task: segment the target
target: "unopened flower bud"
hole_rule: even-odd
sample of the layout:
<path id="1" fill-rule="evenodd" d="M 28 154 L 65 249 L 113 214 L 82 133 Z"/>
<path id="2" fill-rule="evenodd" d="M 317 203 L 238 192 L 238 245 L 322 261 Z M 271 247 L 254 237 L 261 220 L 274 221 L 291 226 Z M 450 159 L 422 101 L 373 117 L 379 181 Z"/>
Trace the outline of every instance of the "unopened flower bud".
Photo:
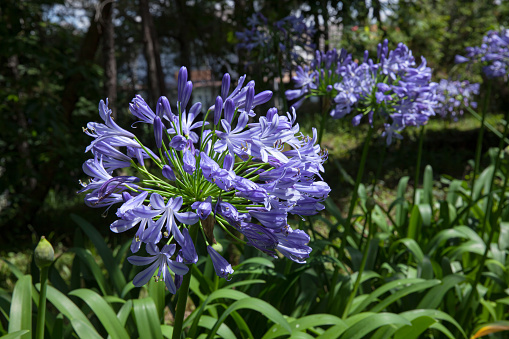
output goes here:
<path id="1" fill-rule="evenodd" d="M 212 247 L 215 251 L 219 252 L 223 252 L 223 247 L 221 243 L 217 242 L 216 243 L 212 245 Z"/>
<path id="2" fill-rule="evenodd" d="M 41 269 L 50 266 L 54 260 L 54 250 L 50 242 L 43 236 L 42 236 L 34 252 L 34 257 L 36 265 Z"/>
<path id="3" fill-rule="evenodd" d="M 372 211 L 376 205 L 376 204 L 375 200 L 371 197 L 368 197 L 366 201 L 366 208 L 368 211 Z"/>

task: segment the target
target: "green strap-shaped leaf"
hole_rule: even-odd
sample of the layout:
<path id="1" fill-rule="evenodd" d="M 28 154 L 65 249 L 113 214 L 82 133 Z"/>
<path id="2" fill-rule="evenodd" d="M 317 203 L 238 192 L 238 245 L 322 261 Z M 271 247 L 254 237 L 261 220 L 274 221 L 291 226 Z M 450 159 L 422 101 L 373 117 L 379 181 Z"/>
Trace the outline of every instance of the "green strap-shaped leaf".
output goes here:
<path id="1" fill-rule="evenodd" d="M 430 328 L 435 329 L 441 332 L 447 336 L 447 338 L 452 339 L 458 339 L 453 336 L 453 335 L 445 326 L 440 323 L 436 323 L 432 325 L 431 324 Z"/>
<path id="2" fill-rule="evenodd" d="M 19 279 L 14 287 L 10 311 L 8 331 L 10 333 L 24 330 L 29 331 L 19 337 L 23 339 L 31 339 L 30 331 L 32 330 L 32 277 L 29 275 L 25 275 Z"/>
<path id="3" fill-rule="evenodd" d="M 406 238 L 397 241 L 392 244 L 390 248 L 390 253 L 393 253 L 398 246 L 399 244 L 403 244 L 414 256 L 417 262 L 418 263 L 422 263 L 424 256 L 422 250 L 418 244 L 414 239 Z"/>
<path id="4" fill-rule="evenodd" d="M 265 284 L 266 282 L 265 280 L 259 279 L 250 279 L 248 280 L 244 280 L 230 284 L 224 286 L 223 288 L 231 289 L 234 288 L 247 285 L 260 284 Z"/>
<path id="5" fill-rule="evenodd" d="M 410 285 L 403 288 L 394 293 L 376 305 L 369 311 L 374 312 L 379 312 L 383 310 L 391 304 L 395 302 L 403 297 L 412 293 L 421 291 L 440 284 L 440 280 L 429 280 Z"/>
<path id="6" fill-rule="evenodd" d="M 165 304 L 166 289 L 165 284 L 163 280 L 157 281 L 154 279 L 150 279 L 148 286 L 148 293 L 154 302 L 156 307 L 159 319 L 163 319 Z"/>
<path id="7" fill-rule="evenodd" d="M 439 310 L 429 309 L 416 309 L 399 314 L 403 317 L 407 319 L 412 320 L 422 316 L 427 316 L 432 318 L 436 320 L 443 320 L 449 322 L 455 326 L 466 339 L 466 334 L 457 321 L 448 314 Z M 432 325 L 433 328 L 440 323 L 435 323 L 437 324 Z"/>
<path id="8" fill-rule="evenodd" d="M 126 284 L 126 280 L 120 269 L 118 263 L 115 259 L 111 250 L 106 243 L 103 236 L 89 223 L 77 215 L 71 214 L 71 217 L 85 233 L 92 242 L 96 248 L 98 253 L 102 259 L 104 263 L 104 265 L 108 268 L 108 272 L 112 282 L 119 295 Z"/>
<path id="9" fill-rule="evenodd" d="M 72 248 L 69 250 L 73 252 L 85 263 L 92 273 L 103 295 L 111 295 L 111 290 L 109 285 L 106 281 L 106 279 L 100 268 L 96 262 L 94 258 L 90 252 L 82 248 Z"/>
<path id="10" fill-rule="evenodd" d="M 398 184 L 397 195 L 397 200 L 401 202 L 396 205 L 396 217 L 395 221 L 398 228 L 401 228 L 405 223 L 407 218 L 408 210 L 408 205 L 404 197 L 406 191 L 409 178 L 408 176 L 403 176 L 400 180 Z"/>
<path id="11" fill-rule="evenodd" d="M 173 334 L 173 327 L 169 325 L 161 325 L 161 329 L 162 335 L 166 338 L 171 339 Z"/>
<path id="12" fill-rule="evenodd" d="M 124 303 L 120 309 L 117 314 L 117 318 L 118 318 L 121 325 L 125 327 L 125 325 L 130 314 L 133 306 L 133 304 L 132 300 L 128 300 L 128 301 Z"/>
<path id="13" fill-rule="evenodd" d="M 462 282 L 466 280 L 465 276 L 457 274 L 448 275 L 442 279 L 440 285 L 435 286 L 428 291 L 418 304 L 417 309 L 437 309 L 441 302 L 442 302 L 445 295 L 450 289 Z"/>
<path id="14" fill-rule="evenodd" d="M 353 315 L 357 314 L 361 312 L 374 301 L 378 300 L 378 297 L 391 290 L 397 288 L 402 287 L 408 285 L 419 283 L 425 281 L 425 280 L 418 278 L 408 278 L 406 279 L 401 279 L 389 282 L 383 285 L 374 291 L 356 307 L 349 313 Z"/>
<path id="15" fill-rule="evenodd" d="M 361 320 L 350 327 L 342 334 L 341 338 L 348 339 L 359 339 L 363 338 L 367 335 L 372 331 L 383 326 L 388 325 L 411 325 L 411 322 L 404 318 L 396 314 L 388 313 L 381 313 L 377 314 L 374 314 Z"/>
<path id="16" fill-rule="evenodd" d="M 144 298 L 144 299 L 133 300 L 133 311 L 138 332 L 140 339 L 162 339 L 163 337 L 159 320 L 158 312 L 157 311 L 156 306 L 152 298 Z"/>
<path id="17" fill-rule="evenodd" d="M 95 292 L 91 290 L 85 289 L 80 289 L 69 292 L 71 293 L 68 294 L 76 296 L 82 299 L 89 306 L 100 321 L 106 330 L 109 335 L 114 339 L 120 339 L 124 338 L 128 339 L 129 336 L 125 329 L 120 322 L 117 317 L 113 310 L 110 306 L 100 295 Z"/>
<path id="18" fill-rule="evenodd" d="M 227 325 L 223 323 L 219 327 L 217 331 L 217 334 L 226 339 L 236 339 L 235 335 L 232 331 Z M 202 315 L 200 318 L 199 322 L 199 326 L 202 327 L 209 329 L 209 330 L 213 328 L 215 324 L 217 319 L 206 315 Z"/>
<path id="19" fill-rule="evenodd" d="M 75 318 L 71 320 L 71 324 L 76 332 L 79 338 L 86 339 L 103 339 L 95 330 L 92 326 L 90 326 L 84 322 L 80 319 Z"/>
<path id="20" fill-rule="evenodd" d="M 422 218 L 421 216 L 419 207 L 415 204 L 412 209 L 409 224 L 408 223 L 407 238 L 408 238 L 416 240 L 418 235 L 421 230 L 422 222 Z"/>
<path id="21" fill-rule="evenodd" d="M 239 300 L 249 298 L 247 294 L 236 290 L 226 289 L 220 289 L 211 293 L 205 301 L 201 304 L 199 308 L 194 311 L 191 315 L 186 318 L 183 325 L 185 327 L 192 323 L 189 333 L 190 337 L 196 335 L 197 328 L 198 326 L 198 322 L 205 309 L 208 304 L 215 300 L 220 299 L 228 299 Z"/>
<path id="22" fill-rule="evenodd" d="M 16 339 L 25 337 L 31 332 L 28 330 L 18 330 L 20 331 L 13 332 L 8 334 L 1 337 L 1 339 Z"/>
<path id="23" fill-rule="evenodd" d="M 66 317 L 70 320 L 77 319 L 89 327 L 93 329 L 92 325 L 88 319 L 78 307 L 68 298 L 58 290 L 51 286 L 47 286 L 47 299 L 54 306 Z"/>
<path id="24" fill-rule="evenodd" d="M 428 255 L 431 256 L 435 253 L 442 244 L 448 240 L 455 238 L 467 238 L 467 236 L 463 233 L 455 229 L 446 229 L 441 231 L 436 235 L 435 235 L 427 245 L 425 250 Z"/>
<path id="25" fill-rule="evenodd" d="M 411 321 L 411 326 L 406 325 L 399 329 L 394 333 L 394 339 L 417 339 L 425 331 L 432 325 L 436 323 L 436 320 L 430 317 L 426 316 L 422 316 Z"/>
<path id="26" fill-rule="evenodd" d="M 57 338 L 59 339 L 64 337 L 64 317 L 62 313 L 60 313 L 55 317 L 55 321 L 52 329 L 51 330 L 51 338 Z"/>
<path id="27" fill-rule="evenodd" d="M 217 321 L 207 337 L 208 338 L 213 338 L 214 335 L 219 327 L 232 312 L 241 309 L 251 309 L 261 313 L 264 316 L 270 320 L 281 325 L 291 334 L 292 332 L 291 328 L 288 323 L 280 312 L 272 306 L 266 302 L 262 300 L 254 298 L 246 298 L 235 302 L 225 311 Z"/>
<path id="28" fill-rule="evenodd" d="M 347 326 L 345 322 L 341 319 L 333 315 L 327 314 L 317 314 L 313 315 L 305 316 L 304 317 L 294 320 L 289 323 L 292 330 L 292 338 L 300 331 L 305 331 L 311 328 L 315 327 L 333 325 L 342 325 Z M 275 324 L 261 339 L 272 339 L 277 338 L 288 333 L 280 324 Z"/>
<path id="29" fill-rule="evenodd" d="M 240 270 L 243 266 L 263 266 L 271 268 L 275 267 L 273 262 L 270 260 L 266 258 L 260 257 L 254 257 L 243 261 L 243 262 L 233 268 L 236 270 Z"/>
<path id="30" fill-rule="evenodd" d="M 430 227 L 432 221 L 433 213 L 431 205 L 427 204 L 420 204 L 416 206 L 418 206 L 421 218 L 423 228 L 424 227 Z"/>
<path id="31" fill-rule="evenodd" d="M 16 266 L 7 260 L 3 258 L 1 260 L 5 262 L 9 268 L 10 271 L 15 275 L 18 280 L 22 278 L 24 275 L 22 271 Z"/>
<path id="32" fill-rule="evenodd" d="M 432 206 L 433 200 L 433 171 L 431 166 L 427 165 L 425 168 L 424 172 L 423 181 L 423 198 L 422 200 L 423 204 L 428 204 L 426 205 Z"/>
<path id="33" fill-rule="evenodd" d="M 460 180 L 455 179 L 450 183 L 449 188 L 446 199 L 447 202 L 452 205 L 456 207 L 457 201 L 459 197 L 458 193 L 461 189 L 462 181 Z"/>

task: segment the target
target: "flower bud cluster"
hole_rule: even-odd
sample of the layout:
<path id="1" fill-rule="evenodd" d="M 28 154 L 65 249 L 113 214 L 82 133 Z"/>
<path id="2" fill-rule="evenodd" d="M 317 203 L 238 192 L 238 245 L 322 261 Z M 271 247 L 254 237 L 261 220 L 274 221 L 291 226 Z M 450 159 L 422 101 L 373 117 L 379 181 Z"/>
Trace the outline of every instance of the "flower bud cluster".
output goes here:
<path id="1" fill-rule="evenodd" d="M 435 114 L 434 109 L 436 102 L 436 83 L 431 82 L 431 69 L 426 66 L 426 61 L 423 57 L 421 64 L 417 65 L 411 51 L 402 42 L 393 50 L 389 50 L 387 39 L 378 45 L 377 62 L 369 58 L 368 51 L 365 51 L 362 62 L 356 61 L 343 48 L 339 53 L 335 50 L 324 52 L 317 51 L 315 58 L 310 67 L 298 68 L 296 75 L 293 79 L 299 89 L 286 91 L 286 95 L 289 100 L 300 98 L 293 106 L 298 107 L 303 100 L 311 96 L 323 96 L 329 99 L 331 104 L 330 115 L 337 120 L 355 112 L 351 122 L 357 126 L 363 117 L 367 115 L 371 125 L 374 118 L 380 118 L 384 122 L 385 130 L 383 134 L 387 139 L 387 144 L 391 143 L 393 137 L 402 138 L 399 134 L 406 126 L 419 126 L 427 123 L 428 119 Z"/>
<path id="2" fill-rule="evenodd" d="M 222 80 L 221 94 L 202 120 L 196 121 L 202 110 L 201 102 L 187 107 L 192 90 L 192 82 L 187 80 L 187 70 L 182 66 L 178 78 L 178 100 L 173 108 L 166 97 L 160 97 L 154 112 L 139 95 L 130 103 L 130 112 L 141 122 L 153 127 L 157 150 L 151 150 L 132 133 L 118 126 L 111 116 L 107 101 L 99 103 L 99 113 L 104 123 L 90 122 L 84 132 L 94 139 L 86 149 L 94 156 L 83 164 L 83 171 L 92 178 L 80 192 L 86 192 L 85 203 L 92 207 L 110 207 L 117 205 L 116 215 L 118 219 L 109 226 L 114 233 L 135 230 L 130 250 L 135 254 L 144 245 L 149 257 L 135 255 L 127 258 L 132 265 L 150 265 L 135 277 L 133 283 L 137 286 L 144 285 L 155 275 L 164 281 L 169 291 L 175 293 L 188 269 L 187 264 L 197 263 L 198 257 L 192 234 L 202 235 L 218 277 L 228 277 L 233 271 L 231 265 L 211 246 L 215 241 L 212 228 L 219 227 L 232 236 L 235 230 L 241 234 L 246 243 L 273 257 L 278 257 L 277 252 L 296 262 L 303 263 L 311 251 L 308 234 L 288 225 L 288 214 L 303 216 L 315 214 L 324 208 L 322 203 L 331 189 L 320 177 L 327 155 L 316 143 L 316 129 L 311 137 L 302 136 L 294 111 L 283 116 L 276 108 L 269 109 L 265 115 L 257 117 L 253 109 L 271 99 L 272 93 L 268 90 L 255 95 L 254 82 L 244 84 L 245 76 L 241 77 L 235 89 L 230 94 L 230 76 L 226 73 Z M 136 175 L 114 175 L 120 168 L 124 174 L 130 171 Z M 213 123 L 206 122 L 209 113 L 213 119 Z"/>

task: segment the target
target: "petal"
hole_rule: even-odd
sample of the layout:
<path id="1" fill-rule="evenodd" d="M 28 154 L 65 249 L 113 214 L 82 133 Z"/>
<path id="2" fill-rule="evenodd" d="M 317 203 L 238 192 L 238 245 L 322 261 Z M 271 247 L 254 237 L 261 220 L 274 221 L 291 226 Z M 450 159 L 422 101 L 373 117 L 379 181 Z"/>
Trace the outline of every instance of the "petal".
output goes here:
<path id="1" fill-rule="evenodd" d="M 166 287 L 170 293 L 175 294 L 176 292 L 176 287 L 172 277 L 168 270 L 169 269 L 165 267 L 163 273 L 162 272 L 163 279 L 165 283 Z"/>
<path id="2" fill-rule="evenodd" d="M 168 260 L 168 267 L 176 274 L 181 275 L 185 275 L 187 272 L 188 274 L 189 268 L 184 263 L 180 263 L 175 261 Z"/>
<path id="3" fill-rule="evenodd" d="M 153 262 L 158 258 L 154 256 L 150 257 L 135 256 L 131 256 L 127 258 L 128 262 L 136 266 L 144 266 L 149 264 Z"/>
<path id="4" fill-rule="evenodd" d="M 199 218 L 197 214 L 194 212 L 184 212 L 178 213 L 180 212 L 174 212 L 175 217 L 181 222 L 188 225 L 192 225 L 198 222 Z"/>
<path id="5" fill-rule="evenodd" d="M 181 207 L 183 203 L 183 199 L 182 196 L 177 196 L 179 197 L 174 198 L 172 203 L 169 207 L 174 211 L 178 211 Z"/>
<path id="6" fill-rule="evenodd" d="M 158 266 L 159 262 L 155 261 L 153 264 L 146 269 L 141 272 L 137 274 L 133 280 L 133 284 L 137 287 L 140 287 L 148 283 L 154 274 Z"/>
<path id="7" fill-rule="evenodd" d="M 156 193 L 152 193 L 150 198 L 150 202 L 152 206 L 156 209 L 160 210 L 165 208 L 164 200 L 162 196 L 160 194 Z"/>

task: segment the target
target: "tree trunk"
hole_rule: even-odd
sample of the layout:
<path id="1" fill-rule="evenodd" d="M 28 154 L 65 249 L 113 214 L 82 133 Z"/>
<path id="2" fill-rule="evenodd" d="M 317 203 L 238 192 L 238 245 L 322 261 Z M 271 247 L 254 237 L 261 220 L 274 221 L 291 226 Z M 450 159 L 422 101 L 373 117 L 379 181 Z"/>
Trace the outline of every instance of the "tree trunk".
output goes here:
<path id="1" fill-rule="evenodd" d="M 160 96 L 164 95 L 166 91 L 164 77 L 160 57 L 160 49 L 154 24 L 153 19 L 150 13 L 149 8 L 148 0 L 139 0 L 140 12 L 142 20 L 142 31 L 145 54 L 147 66 L 149 85 L 149 100 L 153 106 Z"/>
<path id="2" fill-rule="evenodd" d="M 20 203 L 16 215 L 5 225 L 24 225 L 33 224 L 35 217 L 46 197 L 49 191 L 54 184 L 54 177 L 60 166 L 62 159 L 60 155 L 52 153 L 52 157 L 47 162 L 41 163 L 37 171 L 36 184 L 36 189 L 30 190 L 30 187 L 20 187 L 25 193 L 26 199 Z M 79 98 L 78 91 L 80 84 L 83 80 L 83 75 L 79 72 L 74 72 L 66 81 L 62 96 L 63 120 L 69 127 L 72 117 L 72 113 Z M 95 20 L 95 12 L 90 21 L 91 23 L 85 36 L 78 55 L 77 64 L 85 64 L 93 61 L 98 48 L 101 34 L 99 29 L 99 25 Z M 101 16 L 106 17 L 111 7 L 109 6 L 100 6 L 102 10 Z M 110 0 L 101 0 L 101 5 L 105 3 Z"/>
<path id="3" fill-rule="evenodd" d="M 188 68 L 188 72 L 189 80 L 191 77 L 191 52 L 190 39 L 186 25 L 191 21 L 188 17 L 186 1 L 184 0 L 176 0 L 176 6 L 180 17 L 179 22 L 178 39 L 180 47 L 180 59 L 179 57 L 180 65 L 178 66 L 184 66 Z"/>
<path id="4" fill-rule="evenodd" d="M 112 116 L 116 118 L 117 87 L 117 67 L 115 55 L 114 24 L 113 26 L 113 12 L 115 4 L 113 1 L 106 3 L 104 7 L 110 7 L 110 9 L 105 11 L 108 16 L 106 17 L 102 17 L 101 23 L 103 28 L 102 32 L 104 36 L 102 45 L 103 49 L 103 61 L 105 73 L 104 89 L 107 97 L 109 100 L 109 107 L 112 111 Z"/>

